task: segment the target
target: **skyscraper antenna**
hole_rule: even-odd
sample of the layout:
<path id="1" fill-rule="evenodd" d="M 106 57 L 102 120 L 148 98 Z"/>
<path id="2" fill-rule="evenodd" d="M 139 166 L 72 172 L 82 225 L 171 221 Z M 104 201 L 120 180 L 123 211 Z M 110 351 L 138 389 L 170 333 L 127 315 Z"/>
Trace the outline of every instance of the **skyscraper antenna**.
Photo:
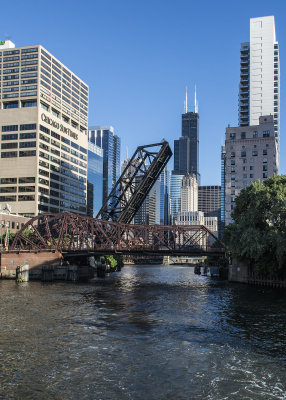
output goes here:
<path id="1" fill-rule="evenodd" d="M 194 112 L 197 113 L 198 113 L 198 107 L 196 95 L 196 84 L 195 86 L 195 99 Z"/>
<path id="2" fill-rule="evenodd" d="M 186 88 L 185 103 L 185 110 L 184 110 L 186 114 L 188 112 L 187 97 L 187 86 Z"/>

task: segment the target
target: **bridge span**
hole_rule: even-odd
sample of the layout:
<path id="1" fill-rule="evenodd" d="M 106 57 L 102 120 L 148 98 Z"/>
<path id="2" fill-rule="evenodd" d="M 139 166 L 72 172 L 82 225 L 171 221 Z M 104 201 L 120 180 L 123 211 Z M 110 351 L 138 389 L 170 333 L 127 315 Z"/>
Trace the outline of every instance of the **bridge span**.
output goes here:
<path id="1" fill-rule="evenodd" d="M 110 254 L 171 255 L 205 256 L 207 255 L 224 256 L 226 251 L 224 244 L 208 229 L 202 225 L 181 226 L 139 225 L 120 223 L 93 218 L 70 213 L 64 213 L 52 214 L 48 213 L 38 215 L 27 222 L 17 234 L 9 250 L 13 252 L 41 252 L 46 251 L 59 252 L 70 255 L 99 255 Z"/>

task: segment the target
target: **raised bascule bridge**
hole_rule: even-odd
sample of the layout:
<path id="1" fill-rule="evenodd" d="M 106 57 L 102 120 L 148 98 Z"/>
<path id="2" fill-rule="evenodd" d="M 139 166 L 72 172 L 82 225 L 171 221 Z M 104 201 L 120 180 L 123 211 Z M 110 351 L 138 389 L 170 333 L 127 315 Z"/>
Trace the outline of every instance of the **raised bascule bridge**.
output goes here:
<path id="1" fill-rule="evenodd" d="M 202 225 L 181 226 L 143 225 L 130 224 L 132 220 L 163 170 L 171 157 L 172 153 L 168 142 L 163 142 L 144 146 L 139 146 L 125 168 L 98 214 L 95 218 L 65 212 L 56 214 L 48 213 L 36 216 L 26 223 L 16 236 L 9 250 L 11 256 L 15 257 L 14 263 L 25 258 L 29 260 L 33 257 L 32 264 L 49 263 L 53 258 L 71 257 L 98 256 L 115 254 L 156 256 L 161 255 L 182 256 L 204 256 L 208 255 L 223 256 L 226 250 L 224 244 L 208 229 Z"/>

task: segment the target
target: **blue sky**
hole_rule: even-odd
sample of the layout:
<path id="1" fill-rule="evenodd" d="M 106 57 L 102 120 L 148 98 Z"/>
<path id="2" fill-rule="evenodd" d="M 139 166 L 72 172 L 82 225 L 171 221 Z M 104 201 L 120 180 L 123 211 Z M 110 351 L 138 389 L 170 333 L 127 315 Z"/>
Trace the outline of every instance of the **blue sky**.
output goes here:
<path id="1" fill-rule="evenodd" d="M 122 142 L 122 161 L 128 146 L 129 155 L 133 153 L 138 145 L 157 142 L 164 138 L 168 140 L 173 148 L 173 141 L 181 135 L 181 115 L 184 106 L 185 86 L 189 87 L 189 108 L 193 108 L 194 87 L 196 83 L 200 118 L 200 168 L 202 184 L 220 184 L 220 148 L 224 140 L 224 132 L 227 125 L 236 126 L 238 122 L 239 42 L 249 41 L 249 18 L 270 15 L 275 15 L 276 32 L 280 47 L 281 81 L 281 173 L 286 173 L 286 148 L 284 106 L 285 102 L 284 81 L 286 42 L 286 2 L 279 0 L 275 2 L 250 0 L 185 1 L 151 0 L 68 1 L 15 1 L 12 6 L 7 3 L 1 5 L 0 39 L 10 38 L 17 46 L 41 44 L 90 86 L 89 125 L 113 125 Z M 173 159 L 169 165 L 173 168 Z"/>

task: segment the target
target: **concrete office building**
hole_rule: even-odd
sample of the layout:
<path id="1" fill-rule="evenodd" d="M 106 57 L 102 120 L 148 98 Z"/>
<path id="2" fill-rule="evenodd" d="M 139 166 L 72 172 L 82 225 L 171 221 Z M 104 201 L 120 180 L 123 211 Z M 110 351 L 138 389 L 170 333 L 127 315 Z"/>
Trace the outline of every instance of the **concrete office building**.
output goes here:
<path id="1" fill-rule="evenodd" d="M 95 144 L 103 150 L 103 192 L 102 190 L 103 198 L 103 203 L 104 203 L 112 189 L 115 184 L 120 176 L 120 153 L 121 141 L 119 137 L 114 134 L 114 128 L 111 126 L 95 126 L 89 128 L 88 136 L 91 143 Z"/>
<path id="2" fill-rule="evenodd" d="M 259 125 L 240 127 L 230 127 L 226 128 L 226 134 L 224 160 L 225 176 L 225 223 L 226 225 L 232 222 L 231 213 L 235 206 L 235 199 L 241 189 L 247 186 L 251 183 L 259 179 L 262 181 L 278 173 L 278 144 L 275 135 L 273 115 L 259 117 Z"/>
<path id="3" fill-rule="evenodd" d="M 220 220 L 221 198 L 221 186 L 216 185 L 210 186 L 199 186 L 198 189 L 198 210 L 204 212 L 204 215 L 208 217 L 212 217 L 210 216 L 217 217 L 219 221 Z"/>
<path id="4" fill-rule="evenodd" d="M 275 136 L 279 144 L 280 132 L 280 78 L 279 47 L 276 38 L 274 16 L 266 16 L 268 17 L 250 18 L 250 41 L 241 43 L 240 56 L 240 74 L 239 97 L 239 126 L 253 126 L 259 124 L 259 117 L 263 115 L 273 115 Z"/>
<path id="5" fill-rule="evenodd" d="M 0 74 L 1 90 L 0 113 L 1 145 L 0 174 L 0 206 L 8 202 L 12 207 L 15 213 L 30 217 L 42 212 L 55 212 L 70 211 L 86 215 L 87 143 L 88 111 L 88 86 L 49 52 L 39 45 L 20 47 L 16 47 L 8 40 L 0 45 Z"/>
<path id="6" fill-rule="evenodd" d="M 103 150 L 95 144 L 88 142 L 88 160 L 87 183 L 87 215 L 91 217 L 96 217 L 97 213 L 98 213 L 102 206 L 103 177 Z"/>

